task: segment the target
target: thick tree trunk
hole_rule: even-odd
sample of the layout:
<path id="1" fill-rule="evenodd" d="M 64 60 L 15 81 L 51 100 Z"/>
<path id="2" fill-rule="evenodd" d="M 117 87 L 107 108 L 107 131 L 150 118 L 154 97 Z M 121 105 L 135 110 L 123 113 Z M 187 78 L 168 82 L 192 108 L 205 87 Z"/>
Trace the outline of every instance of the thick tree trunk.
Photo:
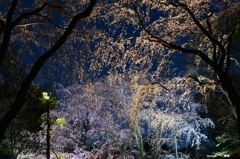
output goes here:
<path id="1" fill-rule="evenodd" d="M 232 103 L 236 108 L 237 119 L 238 125 L 238 130 L 239 136 L 240 138 L 240 96 L 238 92 L 234 86 L 231 80 L 227 74 L 221 70 L 220 71 L 215 69 L 215 71 L 217 74 L 220 80 L 222 86 L 228 94 L 228 96 Z"/>
<path id="2" fill-rule="evenodd" d="M 65 32 L 64 33 L 59 39 L 56 43 L 51 49 L 41 56 L 38 59 L 30 72 L 24 80 L 13 103 L 11 107 L 8 111 L 3 117 L 0 122 L 0 141 L 4 138 L 4 134 L 8 127 L 12 121 L 17 115 L 23 106 L 24 104 L 25 97 L 29 88 L 31 84 L 31 83 L 37 75 L 40 70 L 45 62 L 53 55 L 54 55 L 59 48 L 63 45 L 70 34 L 79 20 L 85 18 L 89 16 L 95 4 L 96 0 L 91 0 L 90 4 L 87 9 L 83 12 L 74 16 Z"/>

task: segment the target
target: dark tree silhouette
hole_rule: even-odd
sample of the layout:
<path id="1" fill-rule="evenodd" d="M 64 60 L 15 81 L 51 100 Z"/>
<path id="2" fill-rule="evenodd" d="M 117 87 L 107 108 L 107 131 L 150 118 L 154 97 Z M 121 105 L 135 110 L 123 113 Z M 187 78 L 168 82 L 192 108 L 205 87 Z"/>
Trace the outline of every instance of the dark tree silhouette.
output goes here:
<path id="1" fill-rule="evenodd" d="M 73 16 L 72 19 L 64 32 L 61 36 L 51 48 L 42 55 L 38 57 L 38 58 L 31 70 L 27 75 L 21 84 L 21 86 L 13 103 L 8 111 L 3 117 L 0 122 L 0 128 L 1 126 L 0 135 L 0 140 L 4 139 L 4 134 L 7 128 L 11 122 L 17 115 L 20 110 L 23 106 L 25 97 L 32 82 L 35 78 L 39 72 L 45 62 L 58 51 L 60 47 L 64 44 L 66 40 L 72 32 L 74 28 L 79 21 L 80 20 L 85 18 L 89 16 L 93 9 L 95 4 L 96 0 L 91 0 L 90 4 L 89 5 L 86 10 Z M 61 7 L 52 6 L 48 3 L 44 3 L 41 7 L 34 10 L 35 11 L 20 14 L 17 18 L 13 16 L 17 9 L 18 0 L 13 0 L 7 14 L 6 24 L 5 22 L 1 21 L 1 27 L 0 31 L 4 34 L 3 37 L 0 50 L 0 65 L 2 65 L 3 64 L 7 49 L 10 42 L 11 37 L 11 33 L 15 26 L 20 25 L 23 20 L 28 18 L 28 17 L 36 15 L 48 6 L 59 9 Z"/>

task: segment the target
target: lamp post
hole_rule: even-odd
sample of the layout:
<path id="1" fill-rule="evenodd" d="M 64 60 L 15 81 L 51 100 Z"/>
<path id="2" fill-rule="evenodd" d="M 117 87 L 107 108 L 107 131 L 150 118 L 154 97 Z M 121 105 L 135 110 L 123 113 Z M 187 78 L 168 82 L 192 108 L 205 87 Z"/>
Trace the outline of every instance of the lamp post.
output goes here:
<path id="1" fill-rule="evenodd" d="M 47 111 L 47 120 L 46 118 L 47 126 L 47 134 L 46 138 L 47 146 L 46 151 L 47 159 L 50 159 L 50 142 L 51 136 L 50 132 L 51 130 L 50 115 L 50 104 L 48 100 L 50 99 L 50 98 L 46 92 L 43 92 L 43 97 L 46 101 Z"/>

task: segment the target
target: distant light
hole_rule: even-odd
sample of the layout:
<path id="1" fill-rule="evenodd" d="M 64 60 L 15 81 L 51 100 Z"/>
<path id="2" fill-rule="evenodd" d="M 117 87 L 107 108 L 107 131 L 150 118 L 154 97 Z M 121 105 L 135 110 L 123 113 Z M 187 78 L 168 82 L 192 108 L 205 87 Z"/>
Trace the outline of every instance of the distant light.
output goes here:
<path id="1" fill-rule="evenodd" d="M 44 99 L 48 100 L 50 97 L 50 95 L 49 97 L 47 92 L 43 92 L 42 94 Z"/>
<path id="2" fill-rule="evenodd" d="M 226 158 L 229 157 L 231 156 L 229 154 L 226 154 L 222 156 Z"/>

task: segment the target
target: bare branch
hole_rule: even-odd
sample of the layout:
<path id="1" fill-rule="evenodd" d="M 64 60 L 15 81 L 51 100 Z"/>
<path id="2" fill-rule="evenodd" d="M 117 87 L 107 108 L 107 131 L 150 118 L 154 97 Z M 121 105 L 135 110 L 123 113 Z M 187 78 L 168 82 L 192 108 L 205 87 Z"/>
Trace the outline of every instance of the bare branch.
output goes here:
<path id="1" fill-rule="evenodd" d="M 207 23 L 208 29 L 210 34 L 212 34 L 212 28 L 210 23 L 209 20 L 213 14 L 213 12 L 211 12 L 210 15 L 209 14 L 206 21 Z"/>
<path id="2" fill-rule="evenodd" d="M 25 26 L 23 27 L 27 26 L 32 25 L 44 24 L 44 22 L 40 21 L 36 21 L 38 22 L 32 22 L 20 24 L 15 25 L 18 27 L 20 27 Z"/>
<path id="3" fill-rule="evenodd" d="M 19 24 L 21 20 L 24 20 L 22 19 L 27 18 L 36 14 L 42 11 L 47 5 L 47 3 L 45 3 L 39 8 L 38 8 L 31 12 L 23 13 L 13 22 L 11 27 L 13 28 Z"/>
<path id="4" fill-rule="evenodd" d="M 14 27 L 17 26 L 22 19 L 38 13 L 39 12 L 46 6 L 46 3 L 45 3 L 39 8 L 34 10 L 34 11 L 26 13 L 21 14 L 14 22 L 11 22 L 12 16 L 13 13 L 17 5 L 18 1 L 19 0 L 13 0 L 10 8 L 7 15 L 7 20 L 5 29 L 1 29 L 1 31 L 4 31 L 3 41 L 2 42 L 0 50 L 0 67 L 3 63 L 3 60 L 7 50 L 11 37 L 11 32 Z"/>
<path id="5" fill-rule="evenodd" d="M 69 15 L 64 13 L 64 8 L 63 8 L 59 6 L 55 6 L 48 3 L 47 6 L 49 6 L 51 8 L 59 10 L 61 13 L 63 15 L 70 18 L 74 18 L 73 17 Z"/>
<path id="6" fill-rule="evenodd" d="M 211 41 L 217 45 L 221 51 L 222 55 L 221 53 L 221 57 L 219 62 L 219 66 L 222 67 L 223 65 L 226 54 L 226 51 L 224 47 L 221 43 L 211 36 L 210 32 L 207 31 L 203 26 L 204 25 L 201 25 L 193 13 L 185 4 L 181 3 L 178 0 L 174 0 L 179 4 L 178 6 L 180 5 L 181 6 L 187 11 L 192 18 L 194 22 L 202 31 L 210 40 Z"/>

